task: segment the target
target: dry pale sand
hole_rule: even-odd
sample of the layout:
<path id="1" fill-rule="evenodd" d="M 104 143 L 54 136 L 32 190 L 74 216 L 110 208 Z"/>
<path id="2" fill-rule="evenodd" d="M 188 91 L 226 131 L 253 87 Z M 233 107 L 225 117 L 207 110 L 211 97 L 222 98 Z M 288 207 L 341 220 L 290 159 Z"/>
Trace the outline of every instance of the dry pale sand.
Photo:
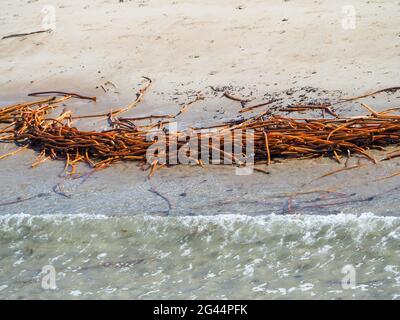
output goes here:
<path id="1" fill-rule="evenodd" d="M 73 91 L 98 97 L 98 103 L 77 102 L 73 107 L 77 112 L 92 112 L 122 105 L 132 100 L 140 85 L 142 76 L 152 77 L 154 83 L 144 102 L 129 114 L 136 115 L 176 113 L 180 105 L 200 91 L 206 96 L 205 101 L 193 105 L 190 112 L 179 120 L 183 123 L 218 121 L 235 117 L 241 105 L 223 98 L 208 86 L 214 86 L 222 89 L 226 86 L 241 95 L 249 96 L 260 102 L 269 94 L 280 92 L 288 102 L 295 98 L 286 91 L 301 92 L 311 99 L 324 97 L 353 96 L 372 90 L 399 85 L 400 49 L 400 1 L 350 1 L 356 11 L 356 29 L 344 29 L 342 8 L 349 1 L 217 1 L 93 1 L 52 1 L 55 14 L 55 28 L 52 32 L 0 40 L 1 105 L 28 99 L 24 96 L 32 91 L 54 90 Z M 62 172 L 62 163 L 47 163 L 36 169 L 28 168 L 34 157 L 34 151 L 26 151 L 0 162 L 0 193 L 3 202 L 41 194 L 36 198 L 16 205 L 0 206 L 1 213 L 54 213 L 97 212 L 109 214 L 164 213 L 169 209 L 165 200 L 148 191 L 153 186 L 171 202 L 170 214 L 265 213 L 285 213 L 290 201 L 295 211 L 324 213 L 373 211 L 378 214 L 398 214 L 397 207 L 400 201 L 396 196 L 399 179 L 395 178 L 378 183 L 375 179 L 397 171 L 398 162 L 368 166 L 315 181 L 323 173 L 339 168 L 333 160 L 293 161 L 271 165 L 269 175 L 258 173 L 248 177 L 236 176 L 233 168 L 214 167 L 205 169 L 181 166 L 161 171 L 151 180 L 132 163 L 122 164 L 93 176 L 84 183 L 77 181 L 66 181 L 58 175 Z M 49 1 L 2 1 L 0 10 L 1 36 L 42 30 L 43 10 Z M 399 105 L 399 93 L 368 100 L 377 109 Z M 347 195 L 342 200 L 337 193 L 332 199 L 326 194 L 313 194 L 291 198 L 287 193 L 332 188 Z M 51 189 L 60 181 L 70 199 L 56 194 Z M 344 113 L 365 112 L 355 106 L 342 106 L 338 111 Z M 101 129 L 106 125 L 102 122 L 90 121 L 78 125 Z M 1 153 L 13 147 L 0 145 Z M 305 87 L 319 88 L 315 93 Z"/>
<path id="2" fill-rule="evenodd" d="M 101 97 L 102 91 L 94 88 L 109 80 L 117 85 L 122 98 L 132 97 L 132 90 L 143 74 L 156 79 L 154 90 L 159 91 L 172 91 L 181 87 L 201 89 L 209 85 L 235 84 L 244 86 L 268 84 L 271 90 L 288 88 L 294 86 L 316 86 L 328 89 L 340 89 L 355 93 L 386 86 L 392 86 L 397 79 L 400 60 L 400 6 L 398 1 L 350 1 L 357 13 L 356 30 L 343 30 L 342 25 L 342 7 L 349 1 L 217 1 L 153 1 L 91 1 L 53 1 L 56 17 L 56 30 L 50 34 L 40 34 L 0 41 L 2 99 L 32 91 L 52 88 L 73 89 L 85 92 L 92 91 Z M 43 17 L 41 11 L 48 1 L 2 1 L 0 14 L 2 35 L 40 30 Z"/>

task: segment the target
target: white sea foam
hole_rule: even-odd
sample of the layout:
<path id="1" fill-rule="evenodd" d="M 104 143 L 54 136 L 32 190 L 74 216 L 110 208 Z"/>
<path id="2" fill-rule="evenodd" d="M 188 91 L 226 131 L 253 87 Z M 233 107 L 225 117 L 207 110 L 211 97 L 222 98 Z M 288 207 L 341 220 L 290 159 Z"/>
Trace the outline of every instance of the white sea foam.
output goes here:
<path id="1" fill-rule="evenodd" d="M 370 222 L 399 223 L 400 217 L 390 216 L 378 216 L 371 212 L 359 214 L 346 213 L 323 215 L 305 215 L 301 214 L 287 215 L 280 215 L 274 214 L 253 216 L 242 214 L 226 214 L 207 216 L 208 215 L 190 216 L 173 216 L 169 217 L 145 215 L 127 215 L 111 216 L 100 214 L 78 213 L 80 214 L 41 214 L 35 215 L 22 213 L 18 214 L 8 214 L 0 215 L 0 224 L 8 224 L 11 222 L 15 225 L 22 223 L 26 225 L 32 224 L 33 221 L 39 219 L 45 221 L 50 221 L 55 223 L 78 220 L 84 221 L 91 220 L 121 219 L 128 220 L 142 219 L 145 221 L 160 221 L 175 220 L 187 226 L 197 225 L 207 223 L 212 223 L 228 228 L 237 223 L 250 223 L 264 225 L 271 222 L 292 222 L 297 223 L 305 227 L 309 226 L 325 224 L 333 224 L 337 225 L 355 222 L 363 224 L 367 230 Z"/>

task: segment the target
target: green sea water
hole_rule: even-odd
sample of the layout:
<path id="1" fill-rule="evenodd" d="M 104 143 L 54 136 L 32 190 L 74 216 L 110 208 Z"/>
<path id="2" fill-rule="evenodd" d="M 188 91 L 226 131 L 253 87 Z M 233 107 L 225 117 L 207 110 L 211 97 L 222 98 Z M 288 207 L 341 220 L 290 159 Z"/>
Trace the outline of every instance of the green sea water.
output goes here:
<path id="1" fill-rule="evenodd" d="M 0 216 L 0 299 L 285 299 L 400 299 L 400 217 L 378 217 L 371 213 L 360 215 L 345 214 L 331 215 L 268 215 L 251 217 L 244 215 L 194 216 L 169 217 L 155 216 L 114 216 L 84 214 L 68 215 L 35 215 L 17 214 Z M 52 290 L 43 285 L 46 275 L 45 266 L 53 266 L 56 289 Z M 346 283 L 349 268 L 354 271 L 354 279 Z"/>

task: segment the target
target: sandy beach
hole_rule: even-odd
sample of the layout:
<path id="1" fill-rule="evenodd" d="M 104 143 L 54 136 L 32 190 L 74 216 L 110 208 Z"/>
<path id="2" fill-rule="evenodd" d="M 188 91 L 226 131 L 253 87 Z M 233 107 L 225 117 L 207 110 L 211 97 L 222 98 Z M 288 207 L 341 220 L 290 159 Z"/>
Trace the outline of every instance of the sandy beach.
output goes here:
<path id="1" fill-rule="evenodd" d="M 132 102 L 144 75 L 155 80 L 143 103 L 128 113 L 135 116 L 175 113 L 199 92 L 207 98 L 196 103 L 179 120 L 180 125 L 218 122 L 235 118 L 241 107 L 239 103 L 222 97 L 224 87 L 239 95 L 263 102 L 268 94 L 278 93 L 289 104 L 303 94 L 308 100 L 352 96 L 395 85 L 400 62 L 399 5 L 391 2 L 356 2 L 356 29 L 343 29 L 343 2 L 318 1 L 311 4 L 305 1 L 260 2 L 223 1 L 218 4 L 204 0 L 201 5 L 194 1 L 175 1 L 168 4 L 162 1 L 72 1 L 67 4 L 54 2 L 48 10 L 46 2 L 9 1 L 1 5 L 2 36 L 41 30 L 50 12 L 54 24 L 52 32 L 0 40 L 2 105 L 27 100 L 26 94 L 37 91 L 59 90 L 76 92 L 99 97 L 96 103 L 76 101 L 73 110 L 79 114 L 109 110 Z M 333 187 L 341 191 L 358 194 L 348 211 L 362 212 L 376 209 L 378 214 L 398 214 L 383 204 L 384 200 L 363 201 L 369 197 L 388 198 L 391 204 L 397 177 L 378 184 L 372 180 L 396 172 L 396 160 L 384 165 L 370 166 L 314 182 L 315 178 L 338 167 L 334 161 L 324 159 L 276 164 L 269 168 L 270 175 L 258 173 L 249 178 L 236 177 L 232 168 L 174 168 L 163 171 L 149 183 L 145 174 L 134 164 L 124 164 L 100 173 L 78 188 L 70 181 L 72 198 L 53 200 L 54 194 L 38 199 L 41 209 L 44 203 L 58 211 L 90 210 L 90 197 L 101 198 L 98 194 L 107 195 L 101 207 L 110 214 L 123 214 L 127 212 L 157 212 L 167 204 L 147 191 L 152 182 L 171 199 L 176 214 L 191 214 L 241 211 L 242 207 L 251 212 L 272 212 L 284 210 L 286 200 L 267 199 L 269 195 Z M 35 169 L 28 168 L 35 152 L 25 151 L 18 156 L 3 160 L 1 191 L 5 199 L 12 199 L 15 194 L 23 198 L 41 193 L 51 194 L 51 188 L 58 183 L 62 163 L 47 163 Z M 398 106 L 397 94 L 383 95 L 366 101 L 378 109 Z M 354 104 L 340 106 L 337 111 L 342 114 L 358 114 L 366 111 Z M 105 121 L 80 121 L 77 126 L 97 130 L 105 128 Z M 7 211 L 37 212 L 32 203 L 26 202 L 16 206 L 8 206 Z M 311 182 L 304 188 L 304 176 Z M 7 151 L 12 147 L 3 145 L 0 149 Z M 126 199 L 126 192 L 135 195 Z M 219 93 L 210 88 L 221 88 Z M 333 212 L 344 210 L 341 206 Z M 331 212 L 329 206 L 323 212 Z M 353 182 L 344 184 L 349 178 Z M 204 196 L 211 189 L 215 191 Z"/>
<path id="2" fill-rule="evenodd" d="M 88 93 L 95 93 L 101 100 L 111 98 L 98 87 L 110 80 L 116 85 L 118 93 L 117 101 L 123 103 L 131 99 L 135 87 L 143 75 L 155 78 L 153 93 L 172 94 L 176 91 L 202 90 L 211 85 L 236 85 L 250 89 L 259 86 L 263 90 L 285 90 L 294 86 L 310 86 L 333 90 L 343 90 L 352 95 L 380 87 L 392 87 L 397 74 L 400 46 L 398 13 L 400 9 L 398 3 L 387 1 L 353 2 L 356 13 L 356 29 L 343 29 L 342 24 L 345 17 L 341 11 L 346 1 L 316 1 L 311 4 L 307 1 L 221 1 L 217 4 L 213 1 L 147 1 L 71 1 L 67 3 L 39 1 L 3 1 L 1 10 L 2 36 L 40 30 L 46 14 L 41 11 L 48 5 L 53 8 L 55 19 L 55 30 L 49 34 L 37 34 L 26 37 L 1 40 L 1 81 L 3 101 L 28 92 L 53 88 L 73 89 Z"/>
<path id="3" fill-rule="evenodd" d="M 0 107 L 32 99 L 27 94 L 39 91 L 66 91 L 97 97 L 97 102 L 76 100 L 67 106 L 76 114 L 106 112 L 131 103 L 144 82 L 142 76 L 150 77 L 153 82 L 142 103 L 128 112 L 126 116 L 176 114 L 184 104 L 201 94 L 205 99 L 195 103 L 177 121 L 183 127 L 217 123 L 237 118 L 242 105 L 223 96 L 225 89 L 260 104 L 275 95 L 288 104 L 301 101 L 333 101 L 399 85 L 400 55 L 400 4 L 396 1 L 351 1 L 356 16 L 348 17 L 343 9 L 347 1 L 322 1 L 288 0 L 282 1 L 232 0 L 210 1 L 113 0 L 69 1 L 6 1 L 0 5 L 0 80 Z M 142 215 L 157 217 L 169 216 L 185 226 L 172 241 L 182 244 L 181 238 L 200 250 L 205 250 L 191 235 L 203 232 L 201 220 L 196 220 L 195 231 L 185 225 L 186 217 L 228 215 L 222 220 L 207 222 L 219 236 L 233 238 L 238 233 L 242 245 L 254 232 L 226 228 L 230 215 L 263 216 L 271 214 L 279 215 L 261 225 L 282 226 L 287 237 L 291 237 L 280 216 L 317 215 L 319 220 L 304 224 L 304 233 L 325 224 L 346 240 L 360 234 L 360 245 L 335 248 L 337 256 L 348 247 L 348 261 L 356 264 L 351 251 L 366 247 L 375 234 L 366 227 L 358 227 L 343 236 L 336 222 L 331 225 L 330 215 L 345 214 L 400 217 L 399 204 L 400 176 L 379 180 L 400 171 L 397 159 L 376 164 L 360 157 L 351 158 L 349 165 L 363 164 L 358 168 L 319 179 L 325 174 L 344 167 L 331 159 L 286 160 L 259 167 L 267 173 L 255 172 L 248 176 L 237 176 L 233 166 L 176 166 L 159 170 L 152 178 L 134 162 L 123 162 L 92 175 L 84 181 L 65 178 L 63 161 L 48 161 L 34 169 L 30 167 L 38 154 L 29 149 L 0 161 L 0 215 L 13 227 L 4 230 L 41 230 L 47 226 L 54 231 L 54 225 L 41 217 L 48 215 L 101 215 L 101 219 L 87 225 L 89 230 L 107 230 L 103 248 L 94 248 L 93 259 L 104 251 L 110 234 L 126 223 L 138 237 L 132 245 L 145 245 L 148 234 L 142 230 L 154 226 L 149 222 L 140 220 Z M 18 256 L 3 261 L 3 269 L 15 276 L 15 287 L 7 282 L 13 297 L 49 297 L 33 288 L 23 293 L 17 293 L 24 285 L 10 266 L 22 259 Z M 157 298 L 186 298 L 184 288 L 179 294 L 173 290 L 164 295 L 149 285 L 144 284 L 131 295 L 121 291 L 114 297 Z M 361 100 L 378 110 L 399 107 L 400 95 L 398 91 L 378 95 Z M 113 297 L 104 288 L 85 294 L 71 288 L 58 296 L 73 298 Z M 335 106 L 336 114 L 350 116 L 369 113 L 357 102 Z M 38 216 L 40 227 L 16 227 L 7 218 L 21 215 Z M 107 129 L 107 122 L 100 119 L 76 121 L 78 128 L 97 130 Z M 254 280 L 249 287 L 252 299 L 269 297 L 261 279 Z M 210 272 L 204 269 L 199 273 L 204 279 L 193 285 L 193 297 L 210 297 L 201 284 Z M 325 298 L 352 298 L 351 294 L 325 291 L 331 280 L 324 278 Z M 152 229 L 157 235 L 167 230 L 173 233 L 175 227 L 167 220 Z M 187 246 L 180 251 L 174 251 L 164 266 L 167 271 L 174 258 L 184 259 Z M 293 257 L 294 263 L 305 255 L 309 242 L 303 241 Z M 247 261 L 240 248 L 232 246 L 232 257 L 240 254 L 242 266 L 254 265 Z M 223 294 L 213 287 L 211 296 L 215 298 L 231 297 L 228 285 Z M 396 147 L 371 152 L 379 160 Z M 398 235 L 397 219 L 383 229 Z M 396 261 L 395 244 L 388 242 L 390 261 Z M 0 144 L 0 155 L 12 150 L 16 145 Z M 25 249 L 37 240 L 21 244 L 19 252 L 26 259 Z M 300 298 L 313 291 L 299 289 L 292 297 Z M 64 225 L 66 234 L 83 235 L 68 225 Z M 158 256 L 144 261 L 157 269 Z M 291 297 L 278 290 L 272 293 L 273 298 Z M 107 225 L 102 216 L 122 219 Z M 46 30 L 50 26 L 52 31 L 20 36 L 13 35 Z M 386 297 L 398 297 L 393 284 Z M 88 165 L 79 165 L 78 172 L 88 172 Z M 251 297 L 244 290 L 234 298 Z M 267 109 L 261 108 L 245 114 L 250 116 Z M 43 253 L 43 263 L 54 258 Z M 372 297 L 360 289 L 360 298 Z M 155 248 L 163 242 L 157 238 L 152 244 Z M 358 222 L 340 218 L 351 226 Z M 260 228 L 261 241 L 268 235 Z M 259 227 L 260 223 L 250 220 L 249 225 Z M 380 227 L 380 220 L 373 220 L 372 225 Z M 377 253 L 380 246 L 378 242 L 372 246 Z M 318 110 L 307 115 L 322 116 Z M 82 238 L 83 243 L 92 243 L 90 238 Z M 177 284 L 166 280 L 170 289 Z M 134 256 L 146 255 L 138 249 Z M 41 231 L 34 236 L 41 242 Z M 72 257 L 78 253 L 68 247 Z M 56 239 L 48 247 L 57 247 Z M 367 226 L 370 221 L 368 216 L 363 221 Z M 0 280 L 0 297 L 4 292 Z M 107 263 L 107 258 L 96 259 Z M 372 296 L 380 296 L 377 290 Z"/>

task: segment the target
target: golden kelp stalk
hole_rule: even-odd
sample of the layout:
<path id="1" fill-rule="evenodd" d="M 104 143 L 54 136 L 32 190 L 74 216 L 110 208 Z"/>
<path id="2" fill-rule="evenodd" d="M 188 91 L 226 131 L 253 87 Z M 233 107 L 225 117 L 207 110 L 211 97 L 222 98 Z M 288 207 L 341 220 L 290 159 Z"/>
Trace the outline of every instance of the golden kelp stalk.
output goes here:
<path id="1" fill-rule="evenodd" d="M 139 126 L 133 121 L 159 117 L 161 116 L 151 116 L 139 118 L 117 118 L 119 114 L 133 108 L 141 101 L 148 85 L 139 91 L 135 101 L 127 107 L 109 113 L 80 116 L 73 116 L 70 111 L 63 111 L 59 117 L 52 117 L 51 113 L 62 103 L 72 98 L 96 100 L 94 98 L 86 97 L 71 93 L 57 92 L 46 92 L 60 97 L 53 97 L 31 102 L 10 106 L 0 109 L 0 141 L 16 143 L 20 148 L 1 157 L 12 155 L 25 148 L 31 148 L 39 152 L 39 157 L 33 167 L 48 159 L 60 159 L 66 161 L 66 171 L 71 174 L 75 173 L 75 165 L 80 162 L 85 162 L 95 168 L 104 168 L 118 161 L 129 160 L 146 161 L 146 151 L 155 142 L 147 140 L 147 135 L 155 126 L 162 127 L 165 121 L 152 126 Z M 364 104 L 371 115 L 342 118 L 331 112 L 332 118 L 297 118 L 278 116 L 269 116 L 264 112 L 257 116 L 242 120 L 237 120 L 217 126 L 192 129 L 192 134 L 202 139 L 204 129 L 213 129 L 212 133 L 206 133 L 207 137 L 216 136 L 220 137 L 220 145 L 210 145 L 210 149 L 217 149 L 223 158 L 230 157 L 237 163 L 231 150 L 224 150 L 224 140 L 227 134 L 233 135 L 234 130 L 254 130 L 254 162 L 269 164 L 277 158 L 311 158 L 325 156 L 332 157 L 340 162 L 341 157 L 358 154 L 376 162 L 367 149 L 378 148 L 400 143 L 400 115 L 393 114 L 394 109 L 378 112 Z M 103 131 L 82 131 L 71 125 L 74 119 L 101 117 L 108 118 L 111 129 Z M 183 132 L 167 133 L 167 143 L 173 140 L 172 135 L 181 136 Z M 201 165 L 204 157 L 199 147 L 196 162 Z M 157 159 L 150 163 L 152 173 L 160 163 Z M 304 110 L 309 106 L 296 106 L 293 111 Z M 326 110 L 329 106 L 311 106 L 312 109 L 318 108 Z M 183 146 L 186 142 L 181 140 L 177 147 Z M 173 118 L 175 116 L 167 115 L 163 118 Z M 167 144 L 166 154 L 171 149 Z M 247 147 L 243 138 L 243 148 Z M 393 91 L 398 87 L 386 89 Z M 356 97 L 347 100 L 352 102 Z M 382 90 L 371 94 L 386 91 Z M 211 156 L 207 153 L 206 158 Z M 35 93 L 40 95 L 45 93 Z"/>

